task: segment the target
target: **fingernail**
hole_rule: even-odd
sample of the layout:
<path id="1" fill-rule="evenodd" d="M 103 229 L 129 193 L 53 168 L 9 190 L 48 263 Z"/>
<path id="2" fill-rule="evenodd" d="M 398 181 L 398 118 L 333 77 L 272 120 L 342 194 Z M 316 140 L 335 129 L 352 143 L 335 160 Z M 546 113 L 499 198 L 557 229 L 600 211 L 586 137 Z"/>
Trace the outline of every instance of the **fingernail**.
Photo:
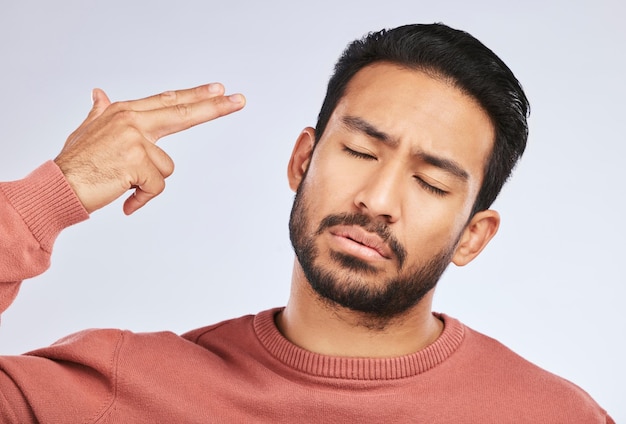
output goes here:
<path id="1" fill-rule="evenodd" d="M 229 96 L 228 97 L 228 98 L 231 102 L 236 103 L 243 103 L 245 100 L 243 95 L 239 94 L 234 94 Z"/>
<path id="2" fill-rule="evenodd" d="M 95 89 L 92 89 L 91 94 L 91 96 L 92 106 L 95 102 L 96 98 Z"/>
<path id="3" fill-rule="evenodd" d="M 211 83 L 208 88 L 210 93 L 214 93 L 212 94 L 218 93 L 220 92 L 222 88 L 221 84 L 217 83 Z"/>

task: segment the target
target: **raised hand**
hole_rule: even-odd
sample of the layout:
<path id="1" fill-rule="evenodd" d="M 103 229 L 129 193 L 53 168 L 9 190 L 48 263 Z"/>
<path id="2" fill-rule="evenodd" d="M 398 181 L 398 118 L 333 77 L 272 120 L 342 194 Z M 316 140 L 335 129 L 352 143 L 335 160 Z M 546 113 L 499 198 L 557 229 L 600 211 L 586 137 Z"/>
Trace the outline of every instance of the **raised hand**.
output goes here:
<path id="1" fill-rule="evenodd" d="M 239 110 L 245 105 L 245 98 L 240 94 L 225 96 L 223 87 L 219 82 L 185 90 L 171 91 L 139 100 L 111 103 L 106 94 L 98 88 L 93 91 L 93 107 L 84 122 L 68 138 L 62 150 L 55 160 L 86 209 L 90 213 L 110 203 L 130 189 L 136 190 L 124 203 L 123 209 L 126 214 L 131 214 L 163 191 L 166 178 L 172 174 L 174 167 L 172 159 L 155 144 L 160 138 Z"/>

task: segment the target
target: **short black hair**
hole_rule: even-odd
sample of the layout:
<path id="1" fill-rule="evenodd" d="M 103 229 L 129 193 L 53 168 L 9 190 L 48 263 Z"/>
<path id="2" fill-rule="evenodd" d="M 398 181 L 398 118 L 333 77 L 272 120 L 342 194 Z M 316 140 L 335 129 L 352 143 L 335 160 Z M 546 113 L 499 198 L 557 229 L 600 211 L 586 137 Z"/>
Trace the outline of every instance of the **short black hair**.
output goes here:
<path id="1" fill-rule="evenodd" d="M 421 71 L 450 82 L 456 87 L 476 100 L 489 116 L 495 131 L 494 145 L 485 167 L 483 183 L 473 207 L 472 215 L 491 206 L 525 149 L 528 136 L 527 120 L 530 109 L 529 103 L 520 83 L 504 62 L 492 51 L 470 34 L 439 23 L 407 25 L 370 33 L 348 45 L 337 62 L 328 84 L 326 95 L 321 108 L 316 126 L 316 142 L 320 139 L 335 108 L 342 97 L 351 78 L 361 69 L 376 62 L 386 62 Z"/>

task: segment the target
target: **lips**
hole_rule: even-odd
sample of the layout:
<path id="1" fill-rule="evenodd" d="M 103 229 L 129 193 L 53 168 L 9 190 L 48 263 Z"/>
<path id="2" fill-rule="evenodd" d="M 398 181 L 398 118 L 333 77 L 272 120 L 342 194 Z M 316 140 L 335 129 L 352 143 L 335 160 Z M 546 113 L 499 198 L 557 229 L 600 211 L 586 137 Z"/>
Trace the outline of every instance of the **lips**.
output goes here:
<path id="1" fill-rule="evenodd" d="M 377 234 L 369 232 L 358 226 L 352 226 L 340 225 L 330 229 L 330 233 L 341 240 L 348 241 L 348 243 L 344 243 L 348 249 L 369 257 L 378 256 L 385 259 L 389 259 L 393 258 L 393 254 L 390 248 Z M 360 246 L 355 246 L 354 244 L 358 244 Z"/>

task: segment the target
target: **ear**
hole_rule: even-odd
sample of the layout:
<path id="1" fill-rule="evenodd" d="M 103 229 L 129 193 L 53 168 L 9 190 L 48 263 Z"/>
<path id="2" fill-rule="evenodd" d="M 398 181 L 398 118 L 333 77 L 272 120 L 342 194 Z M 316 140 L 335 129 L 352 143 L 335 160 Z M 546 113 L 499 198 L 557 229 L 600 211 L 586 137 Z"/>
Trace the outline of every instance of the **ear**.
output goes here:
<path id="1" fill-rule="evenodd" d="M 315 129 L 307 126 L 300 134 L 294 146 L 288 166 L 288 177 L 290 188 L 295 192 L 301 183 L 308 168 L 312 155 L 315 142 Z"/>
<path id="2" fill-rule="evenodd" d="M 482 251 L 497 232 L 500 222 L 500 217 L 497 211 L 491 210 L 485 210 L 477 213 L 473 216 L 464 230 L 454 254 L 452 261 L 456 266 L 464 266 L 470 262 Z"/>

